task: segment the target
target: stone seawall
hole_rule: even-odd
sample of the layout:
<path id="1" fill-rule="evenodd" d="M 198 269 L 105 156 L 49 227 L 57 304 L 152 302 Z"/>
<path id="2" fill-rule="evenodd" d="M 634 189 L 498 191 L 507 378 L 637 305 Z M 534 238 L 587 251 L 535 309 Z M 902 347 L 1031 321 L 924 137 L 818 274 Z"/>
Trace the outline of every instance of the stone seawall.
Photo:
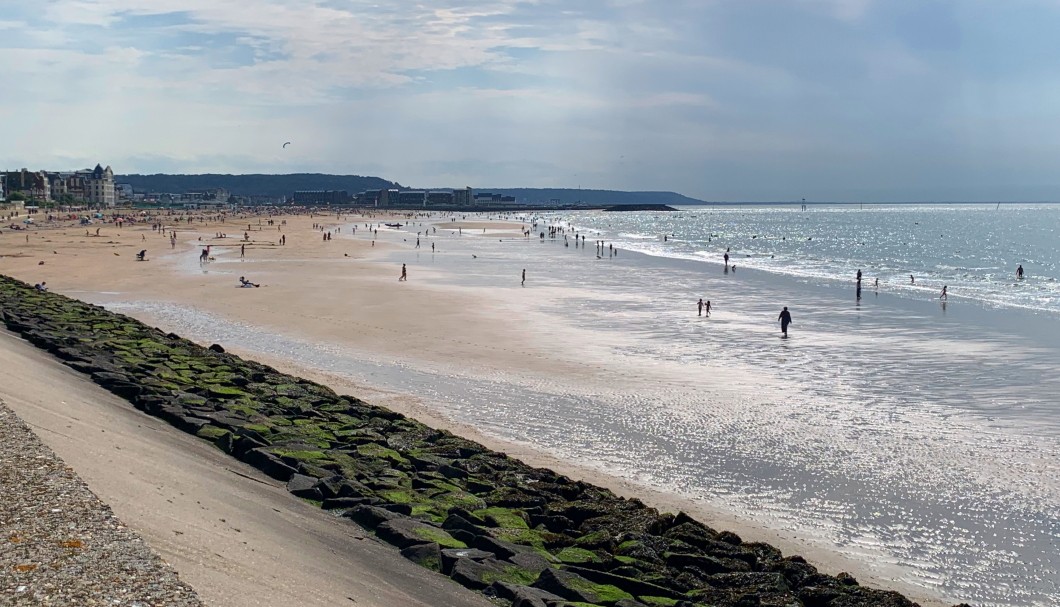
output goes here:
<path id="1" fill-rule="evenodd" d="M 316 384 L 224 352 L 221 346 L 207 348 L 105 309 L 56 294 L 39 292 L 20 281 L 0 276 L 0 315 L 6 327 L 148 414 L 157 416 L 285 483 L 291 493 L 370 529 L 412 561 L 515 607 L 592 606 L 649 606 L 902 607 L 916 605 L 898 593 L 861 587 L 850 575 L 826 576 L 797 556 L 785 557 L 771 545 L 744 542 L 733 533 L 716 531 L 684 514 L 661 513 L 635 499 L 620 498 L 610 491 L 523 463 L 478 444 Z"/>

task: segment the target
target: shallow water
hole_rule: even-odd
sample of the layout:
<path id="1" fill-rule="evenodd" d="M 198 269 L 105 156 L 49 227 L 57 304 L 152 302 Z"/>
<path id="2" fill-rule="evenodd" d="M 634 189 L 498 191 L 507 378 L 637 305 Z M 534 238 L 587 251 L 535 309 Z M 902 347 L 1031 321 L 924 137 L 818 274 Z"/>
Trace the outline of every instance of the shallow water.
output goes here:
<path id="1" fill-rule="evenodd" d="M 439 233 L 438 250 L 400 251 L 384 262 L 432 268 L 432 282 L 494 296 L 517 311 L 512 322 L 524 322 L 596 371 L 579 381 L 520 372 L 489 374 L 455 364 L 447 366 L 388 359 L 338 343 L 315 343 L 296 336 L 261 332 L 178 306 L 100 297 L 113 310 L 143 312 L 166 328 L 199 340 L 263 352 L 368 384 L 419 396 L 442 414 L 504 440 L 514 441 L 660 489 L 694 498 L 879 566 L 886 575 L 953 599 L 984 605 L 1054 605 L 1060 603 L 1060 426 L 1057 319 L 1050 313 L 993 309 L 994 300 L 956 299 L 944 307 L 908 291 L 865 292 L 858 303 L 849 287 L 813 277 L 776 275 L 742 269 L 728 275 L 707 262 L 621 252 L 618 259 L 597 259 L 594 248 L 564 247 L 562 240 L 539 242 Z M 790 340 L 779 340 L 775 321 L 779 305 L 790 305 L 795 319 Z M 718 309 L 709 320 L 696 317 L 695 300 L 710 297 Z M 529 287 L 520 289 L 518 275 L 526 267 Z M 386 235 L 400 244 L 404 233 Z"/>

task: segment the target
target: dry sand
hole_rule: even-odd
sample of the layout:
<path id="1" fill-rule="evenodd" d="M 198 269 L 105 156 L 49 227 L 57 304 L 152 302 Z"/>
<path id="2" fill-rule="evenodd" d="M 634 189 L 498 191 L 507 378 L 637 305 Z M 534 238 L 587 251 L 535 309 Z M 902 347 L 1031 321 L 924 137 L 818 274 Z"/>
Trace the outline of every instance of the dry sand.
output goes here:
<path id="1" fill-rule="evenodd" d="M 257 218 L 178 227 L 179 241 L 176 248 L 148 227 L 101 228 L 101 237 L 84 237 L 84 227 L 38 229 L 26 244 L 24 235 L 5 232 L 0 238 L 0 255 L 24 255 L 0 259 L 0 271 L 31 283 L 46 280 L 50 288 L 79 298 L 97 297 L 101 291 L 121 292 L 121 299 L 183 304 L 263 330 L 328 343 L 344 344 L 407 364 L 431 366 L 459 363 L 474 367 L 478 373 L 537 373 L 576 382 L 605 384 L 646 379 L 615 377 L 602 363 L 558 349 L 530 329 L 528 323 L 510 323 L 517 304 L 475 289 L 449 289 L 417 282 L 417 277 L 434 275 L 429 266 L 409 265 L 409 282 L 398 282 L 400 266 L 374 262 L 381 254 L 415 242 L 377 243 L 339 233 L 327 242 L 312 225 L 339 226 L 359 218 L 313 217 L 285 217 L 287 226 L 257 226 Z M 768 541 L 788 553 L 799 553 L 828 573 L 849 571 L 864 582 L 905 592 L 926 605 L 946 604 L 920 590 L 893 582 L 883 564 L 854 561 L 793 536 L 670 494 L 653 492 L 624 480 L 583 468 L 522 446 L 505 443 L 450 421 L 430 402 L 424 402 L 412 395 L 392 394 L 300 366 L 291 359 L 254 352 L 245 355 L 413 416 L 435 426 L 450 429 L 538 466 L 547 466 L 571 476 L 594 482 L 669 511 L 684 510 L 717 527 L 732 529 L 748 540 Z M 240 239 L 251 222 L 245 263 L 209 263 L 200 271 L 188 272 L 189 256 L 193 265 L 198 246 L 212 243 L 215 256 L 238 260 Z M 520 230 L 520 224 L 494 221 L 441 221 L 435 241 L 443 248 L 442 231 L 459 225 L 467 230 Z M 263 288 L 237 289 L 236 280 L 243 273 Z M 406 223 L 404 217 L 377 216 L 363 221 Z M 148 262 L 132 261 L 137 250 L 148 248 Z M 151 324 L 159 324 L 145 313 L 129 312 Z M 275 244 L 282 233 L 287 235 L 287 246 Z M 228 232 L 229 239 L 212 238 L 217 231 Z M 236 464 L 224 458 L 217 466 Z"/>

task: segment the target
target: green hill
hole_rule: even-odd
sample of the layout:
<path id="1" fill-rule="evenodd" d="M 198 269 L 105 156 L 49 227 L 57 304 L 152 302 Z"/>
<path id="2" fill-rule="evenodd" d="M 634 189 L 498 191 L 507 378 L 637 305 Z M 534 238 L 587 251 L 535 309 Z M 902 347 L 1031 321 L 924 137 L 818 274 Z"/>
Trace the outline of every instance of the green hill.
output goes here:
<path id="1" fill-rule="evenodd" d="M 191 191 L 222 188 L 237 196 L 256 195 L 278 197 L 302 190 L 344 190 L 352 194 L 371 189 L 402 188 L 399 184 L 378 177 L 351 175 L 335 175 L 303 173 L 283 175 L 251 174 L 240 175 L 214 174 L 185 175 L 181 174 L 115 175 L 116 183 L 129 184 L 138 192 L 181 193 Z"/>

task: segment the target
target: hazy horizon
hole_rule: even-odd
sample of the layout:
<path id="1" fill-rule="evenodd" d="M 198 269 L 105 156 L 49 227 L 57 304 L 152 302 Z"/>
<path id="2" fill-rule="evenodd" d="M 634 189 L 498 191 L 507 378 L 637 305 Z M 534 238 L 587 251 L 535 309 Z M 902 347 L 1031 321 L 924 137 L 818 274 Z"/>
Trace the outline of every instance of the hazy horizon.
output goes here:
<path id="1" fill-rule="evenodd" d="M 587 0 L 573 5 L 555 0 L 496 0 L 370 3 L 359 0 L 158 0 L 140 5 L 116 0 L 45 0 L 34 4 L 8 3 L 0 21 L 1 75 L 5 90 L 0 106 L 7 127 L 0 167 L 64 170 L 110 164 L 116 173 L 322 173 L 378 176 L 405 184 L 511 183 L 513 187 L 672 191 L 703 200 L 754 202 L 790 200 L 888 202 L 1030 202 L 1060 200 L 1060 115 L 1056 28 L 1060 23 L 1060 4 L 1045 0 L 1023 2 L 875 0 L 758 0 L 750 2 Z"/>

